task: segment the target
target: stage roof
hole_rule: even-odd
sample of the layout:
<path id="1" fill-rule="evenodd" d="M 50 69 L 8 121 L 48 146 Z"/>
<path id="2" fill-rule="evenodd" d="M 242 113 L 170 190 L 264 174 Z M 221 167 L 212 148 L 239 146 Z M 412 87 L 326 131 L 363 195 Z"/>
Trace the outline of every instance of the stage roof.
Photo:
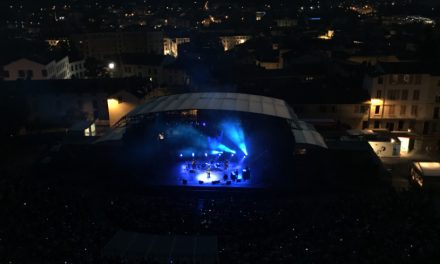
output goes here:
<path id="1" fill-rule="evenodd" d="M 209 110 L 223 110 L 247 112 L 273 116 L 288 119 L 295 119 L 297 118 L 295 114 L 285 101 L 279 99 L 262 96 L 237 93 L 230 93 L 209 92 L 205 93 L 187 93 L 161 97 L 150 100 L 135 109 L 126 116 L 130 117 L 142 114 L 179 110 L 188 110 L 192 109 Z"/>
<path id="2" fill-rule="evenodd" d="M 110 141 L 116 141 L 122 139 L 126 129 L 123 121 L 141 115 L 160 112 L 175 111 L 198 109 L 205 110 L 216 110 L 237 111 L 253 113 L 283 118 L 289 121 L 292 133 L 295 138 L 296 143 L 313 145 L 318 146 L 323 148 L 327 148 L 325 141 L 312 125 L 299 120 L 293 110 L 284 100 L 262 96 L 246 94 L 236 93 L 205 92 L 207 93 L 187 93 L 160 97 L 147 101 L 129 113 L 117 123 L 111 132 L 98 139 L 95 143 Z"/>

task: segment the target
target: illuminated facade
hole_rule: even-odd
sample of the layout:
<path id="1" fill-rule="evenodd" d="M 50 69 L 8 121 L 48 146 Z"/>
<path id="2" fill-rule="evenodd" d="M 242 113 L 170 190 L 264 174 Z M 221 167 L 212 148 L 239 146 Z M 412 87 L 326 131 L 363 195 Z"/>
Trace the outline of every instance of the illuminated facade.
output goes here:
<path id="1" fill-rule="evenodd" d="M 136 107 L 140 103 L 139 99 L 129 93 L 121 91 L 117 93 L 110 96 L 107 100 L 108 111 L 109 117 L 109 125 L 112 126 L 124 116 Z"/>
<path id="2" fill-rule="evenodd" d="M 84 66 L 85 61 L 84 60 L 80 60 L 78 61 L 70 62 L 70 70 L 69 68 L 70 74 L 70 78 L 75 79 L 81 79 L 85 78 L 85 71 L 86 73 L 85 64 Z"/>
<path id="3" fill-rule="evenodd" d="M 440 135 L 440 74 L 434 72 L 416 63 L 379 63 L 376 68 L 376 72 L 367 76 L 364 83 L 365 87 L 369 92 L 372 99 L 369 115 L 368 128 L 384 128 L 390 131 L 411 131 L 418 134 L 424 143 L 422 145 L 436 145 Z"/>
<path id="4" fill-rule="evenodd" d="M 292 28 L 297 26 L 298 22 L 296 19 L 288 18 L 281 18 L 279 19 L 275 19 L 275 24 L 276 22 L 277 27 L 282 28 Z"/>
<path id="5" fill-rule="evenodd" d="M 63 79 L 68 79 L 71 77 L 70 68 L 69 58 L 67 56 L 57 60 L 51 60 L 31 59 L 23 58 L 12 62 L 8 64 L 3 67 L 4 75 L 3 73 L 4 80 L 10 81 L 22 79 L 31 80 Z"/>
<path id="6" fill-rule="evenodd" d="M 188 43 L 190 42 L 190 38 L 186 37 L 182 37 L 170 38 L 166 37 L 165 39 L 164 37 L 164 55 L 168 55 L 172 56 L 176 58 L 178 57 L 178 46 L 184 43 Z"/>
<path id="7" fill-rule="evenodd" d="M 328 30 L 325 34 L 318 36 L 319 39 L 328 40 L 329 40 L 333 39 L 334 35 L 334 30 Z"/>
<path id="8" fill-rule="evenodd" d="M 251 39 L 251 36 L 247 35 L 234 35 L 230 36 L 221 36 L 220 39 L 224 49 L 224 51 L 227 51 L 232 49 L 236 46 L 244 43 Z"/>

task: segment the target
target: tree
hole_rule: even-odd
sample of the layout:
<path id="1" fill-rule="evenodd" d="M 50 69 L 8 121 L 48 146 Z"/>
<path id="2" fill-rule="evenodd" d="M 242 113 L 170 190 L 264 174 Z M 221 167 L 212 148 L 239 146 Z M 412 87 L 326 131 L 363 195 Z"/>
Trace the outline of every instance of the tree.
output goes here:
<path id="1" fill-rule="evenodd" d="M 110 76 L 108 71 L 106 69 L 106 65 L 101 61 L 92 57 L 87 57 L 84 65 L 86 69 L 85 75 L 89 78 L 106 78 Z"/>

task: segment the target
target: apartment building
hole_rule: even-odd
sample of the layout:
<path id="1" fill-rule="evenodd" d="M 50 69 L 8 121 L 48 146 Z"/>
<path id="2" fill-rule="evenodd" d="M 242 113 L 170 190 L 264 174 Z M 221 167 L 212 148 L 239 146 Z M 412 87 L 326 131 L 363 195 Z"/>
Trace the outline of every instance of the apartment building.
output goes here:
<path id="1" fill-rule="evenodd" d="M 248 35 L 230 35 L 226 36 L 220 36 L 221 43 L 224 49 L 224 51 L 227 51 L 232 49 L 236 46 L 244 43 L 251 39 L 252 37 Z"/>
<path id="2" fill-rule="evenodd" d="M 111 32 L 89 33 L 74 35 L 72 38 L 74 44 L 79 50 L 82 56 L 87 57 L 92 57 L 101 60 L 108 60 L 116 55 L 123 54 L 143 53 L 160 54 L 164 54 L 164 43 L 163 32 L 157 31 L 141 31 L 137 32 Z"/>
<path id="3" fill-rule="evenodd" d="M 115 70 L 114 77 L 120 78 L 137 77 L 148 79 L 153 85 L 153 87 L 162 86 L 181 86 L 189 84 L 189 77 L 181 66 L 176 63 L 174 58 L 170 56 L 143 54 L 122 54 L 117 60 L 117 65 Z"/>
<path id="4" fill-rule="evenodd" d="M 45 58 L 22 58 L 11 62 L 3 66 L 3 79 L 7 81 L 17 80 L 21 79 L 26 80 L 35 80 L 58 79 L 70 79 L 70 67 L 68 55 L 59 59 Z"/>
<path id="5" fill-rule="evenodd" d="M 189 37 L 165 37 L 164 40 L 164 55 L 168 55 L 172 56 L 176 58 L 178 57 L 178 47 L 182 44 L 191 42 Z"/>
<path id="6" fill-rule="evenodd" d="M 5 81 L 24 80 L 38 80 L 61 79 L 84 79 L 86 70 L 84 65 L 85 61 L 83 60 L 70 61 L 68 56 L 57 59 L 36 57 L 30 58 L 22 58 L 11 62 L 3 66 L 3 78 Z"/>
<path id="7" fill-rule="evenodd" d="M 69 67 L 70 73 L 70 78 L 75 79 L 83 79 L 85 78 L 86 70 L 84 63 L 85 65 L 85 60 L 80 60 L 76 61 L 70 62 L 70 69 Z"/>
<path id="8" fill-rule="evenodd" d="M 374 70 L 367 75 L 364 81 L 364 86 L 368 91 L 371 97 L 371 101 L 367 127 L 376 129 L 383 128 L 392 131 L 409 131 L 417 134 L 420 140 L 421 138 L 425 145 L 436 144 L 440 137 L 440 71 L 431 65 L 425 65 L 413 62 L 380 62 L 375 66 Z"/>

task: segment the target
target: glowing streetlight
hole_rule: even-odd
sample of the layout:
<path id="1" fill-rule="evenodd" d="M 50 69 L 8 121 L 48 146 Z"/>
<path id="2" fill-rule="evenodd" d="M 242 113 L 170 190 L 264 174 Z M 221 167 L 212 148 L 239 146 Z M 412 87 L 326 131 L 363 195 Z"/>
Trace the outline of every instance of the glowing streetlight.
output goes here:
<path id="1" fill-rule="evenodd" d="M 383 104 L 383 100 L 381 99 L 376 98 L 372 98 L 371 100 L 371 104 L 374 105 L 379 105 Z"/>
<path id="2" fill-rule="evenodd" d="M 110 62 L 108 65 L 108 68 L 111 70 L 115 69 L 115 63 L 114 62 Z"/>

